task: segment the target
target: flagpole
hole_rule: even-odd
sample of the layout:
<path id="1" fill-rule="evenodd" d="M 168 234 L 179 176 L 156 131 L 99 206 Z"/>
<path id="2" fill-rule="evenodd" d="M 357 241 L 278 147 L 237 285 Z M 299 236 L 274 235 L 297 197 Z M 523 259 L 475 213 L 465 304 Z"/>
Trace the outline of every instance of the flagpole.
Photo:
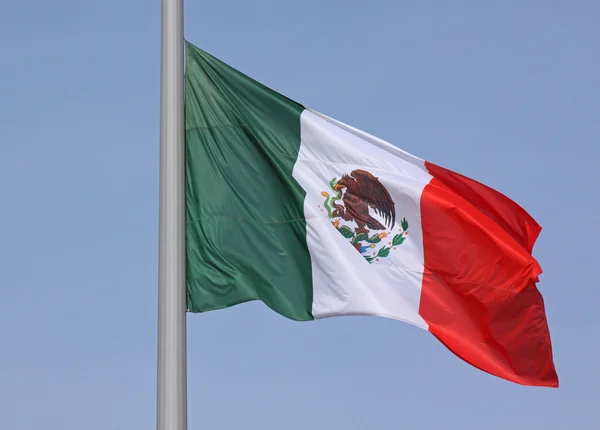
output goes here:
<path id="1" fill-rule="evenodd" d="M 162 0 L 160 104 L 160 185 L 159 208 L 159 264 L 157 391 L 157 430 L 187 430 L 186 327 L 185 243 L 185 187 L 184 132 L 184 47 L 183 24 L 183 0 Z"/>

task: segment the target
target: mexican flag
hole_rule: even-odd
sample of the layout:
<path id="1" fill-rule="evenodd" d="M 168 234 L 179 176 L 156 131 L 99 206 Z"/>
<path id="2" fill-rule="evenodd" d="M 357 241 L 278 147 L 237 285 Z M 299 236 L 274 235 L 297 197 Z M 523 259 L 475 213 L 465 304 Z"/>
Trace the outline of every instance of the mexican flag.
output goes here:
<path id="1" fill-rule="evenodd" d="M 541 228 L 525 210 L 504 195 L 476 181 L 412 155 L 383 140 L 306 107 L 266 87 L 187 42 L 185 122 L 186 132 L 187 299 L 189 312 L 206 312 L 258 299 L 279 314 L 294 320 L 303 321 L 346 315 L 382 316 L 406 322 L 429 331 L 456 355 L 481 370 L 519 384 L 558 387 L 543 300 L 535 285 L 542 268 L 530 254 Z"/>

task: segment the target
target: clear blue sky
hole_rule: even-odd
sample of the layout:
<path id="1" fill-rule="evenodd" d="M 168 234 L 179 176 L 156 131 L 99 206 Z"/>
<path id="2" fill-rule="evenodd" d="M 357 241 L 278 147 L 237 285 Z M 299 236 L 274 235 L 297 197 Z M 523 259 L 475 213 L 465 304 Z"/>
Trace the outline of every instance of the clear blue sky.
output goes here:
<path id="1" fill-rule="evenodd" d="M 347 317 L 309 323 L 290 322 L 257 302 L 213 313 L 188 315 L 189 429 L 487 429 L 594 429 L 599 425 L 600 341 L 598 265 L 599 252 L 600 116 L 600 1 L 345 1 L 186 0 L 186 38 L 254 78 L 312 108 L 385 139 L 414 154 L 482 181 L 520 202 L 544 227 L 534 252 L 545 271 L 538 286 L 544 295 L 561 386 L 558 390 L 521 387 L 490 376 L 460 361 L 426 332 L 403 323 L 379 318 Z M 61 430 L 151 429 L 155 422 L 159 106 L 160 2 L 143 0 L 63 1 L 32 0 L 4 2 L 0 19 L 0 428 L 8 430 L 42 429 Z"/>

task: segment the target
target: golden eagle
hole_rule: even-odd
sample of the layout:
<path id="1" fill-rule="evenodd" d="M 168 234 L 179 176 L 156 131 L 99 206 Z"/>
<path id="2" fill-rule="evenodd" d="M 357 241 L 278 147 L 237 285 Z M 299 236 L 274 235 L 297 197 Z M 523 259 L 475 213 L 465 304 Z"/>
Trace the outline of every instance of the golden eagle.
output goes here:
<path id="1" fill-rule="evenodd" d="M 365 224 L 369 229 L 376 230 L 383 230 L 387 227 L 369 214 L 369 208 L 372 208 L 377 214 L 381 215 L 388 228 L 392 228 L 395 223 L 395 207 L 394 203 L 385 187 L 379 182 L 378 178 L 366 171 L 362 170 L 353 170 L 350 175 L 345 175 L 335 184 L 334 188 L 337 192 L 346 189 L 342 198 L 344 205 L 334 204 L 335 209 L 334 216 L 340 216 L 347 221 L 355 221 L 357 225 L 355 232 L 357 234 L 370 232 L 365 228 Z"/>

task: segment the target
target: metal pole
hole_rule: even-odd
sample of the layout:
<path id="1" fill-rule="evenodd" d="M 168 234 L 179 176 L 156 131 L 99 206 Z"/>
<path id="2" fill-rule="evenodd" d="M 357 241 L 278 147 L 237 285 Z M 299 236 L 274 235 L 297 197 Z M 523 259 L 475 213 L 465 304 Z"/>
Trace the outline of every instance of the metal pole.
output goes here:
<path id="1" fill-rule="evenodd" d="M 184 49 L 183 26 L 183 0 L 162 0 L 160 120 L 160 165 L 159 254 L 158 340 L 157 383 L 157 430 L 187 430 L 186 325 L 185 244 L 185 187 L 184 132 Z"/>

